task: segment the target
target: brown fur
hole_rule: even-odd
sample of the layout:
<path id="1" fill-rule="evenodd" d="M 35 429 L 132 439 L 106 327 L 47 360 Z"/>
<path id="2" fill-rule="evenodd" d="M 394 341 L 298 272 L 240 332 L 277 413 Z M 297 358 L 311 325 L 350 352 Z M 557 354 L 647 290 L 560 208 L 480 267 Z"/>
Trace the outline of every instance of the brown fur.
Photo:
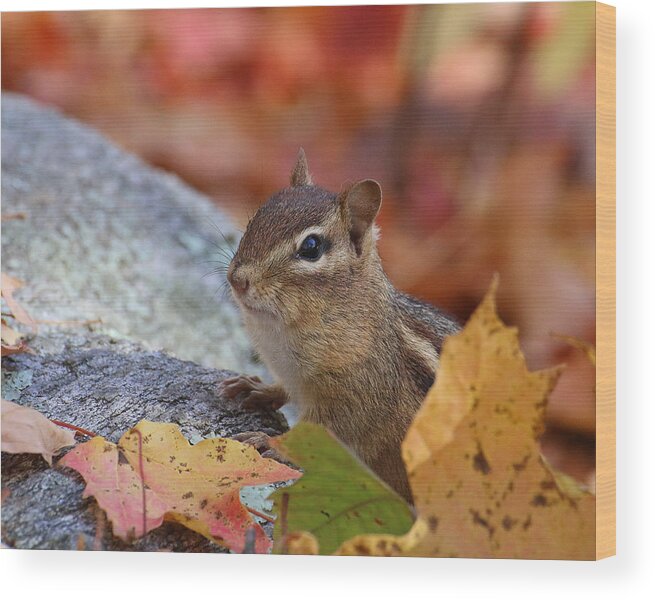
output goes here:
<path id="1" fill-rule="evenodd" d="M 384 273 L 376 247 L 376 230 L 373 224 L 381 199 L 377 182 L 361 181 L 337 196 L 312 184 L 303 152 L 292 174 L 292 185 L 270 198 L 250 221 L 228 272 L 230 282 L 247 283 L 247 291 L 234 294 L 243 312 L 245 324 L 263 360 L 300 411 L 301 418 L 327 426 L 385 481 L 407 498 L 411 496 L 400 453 L 400 444 L 434 377 L 443 338 L 459 329 L 455 322 L 435 308 L 396 291 Z M 301 261 L 296 255 L 297 246 L 305 235 L 318 232 L 328 241 L 325 255 L 315 263 Z"/>

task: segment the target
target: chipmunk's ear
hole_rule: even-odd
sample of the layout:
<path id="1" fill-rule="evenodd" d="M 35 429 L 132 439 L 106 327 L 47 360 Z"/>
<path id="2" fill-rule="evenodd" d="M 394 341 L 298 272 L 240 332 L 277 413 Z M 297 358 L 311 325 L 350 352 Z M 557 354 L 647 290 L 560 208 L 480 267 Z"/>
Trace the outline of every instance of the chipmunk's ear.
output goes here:
<path id="1" fill-rule="evenodd" d="M 300 148 L 297 159 L 297 161 L 292 171 L 290 179 L 291 185 L 293 187 L 308 185 L 312 185 L 312 180 L 309 171 L 306 156 L 303 148 Z"/>
<path id="2" fill-rule="evenodd" d="M 363 241 L 366 234 L 373 226 L 373 222 L 379 211 L 381 204 L 382 196 L 380 184 L 373 180 L 363 180 L 356 183 L 339 195 L 339 202 L 350 231 L 350 237 L 358 255 L 362 253 Z"/>

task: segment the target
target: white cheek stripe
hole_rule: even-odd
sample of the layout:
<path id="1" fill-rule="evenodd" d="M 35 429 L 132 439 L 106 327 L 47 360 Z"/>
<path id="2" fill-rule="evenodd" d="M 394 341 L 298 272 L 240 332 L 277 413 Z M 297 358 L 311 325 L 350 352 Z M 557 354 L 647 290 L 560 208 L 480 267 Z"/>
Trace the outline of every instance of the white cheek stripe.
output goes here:
<path id="1" fill-rule="evenodd" d="M 314 271 L 320 269 L 325 263 L 327 259 L 325 254 L 318 259 L 314 261 L 304 260 L 299 260 L 295 261 L 295 267 L 299 269 L 308 270 Z"/>

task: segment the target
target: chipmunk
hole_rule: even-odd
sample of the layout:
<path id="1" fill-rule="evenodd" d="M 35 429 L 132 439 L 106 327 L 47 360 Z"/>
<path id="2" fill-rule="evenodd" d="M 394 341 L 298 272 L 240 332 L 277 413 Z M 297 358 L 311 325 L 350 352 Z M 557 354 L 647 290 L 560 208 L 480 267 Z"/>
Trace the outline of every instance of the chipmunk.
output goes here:
<path id="1" fill-rule="evenodd" d="M 361 180 L 336 195 L 313 184 L 302 148 L 291 176 L 291 185 L 271 197 L 251 218 L 226 274 L 247 329 L 259 354 L 278 382 L 269 386 L 256 377 L 237 376 L 222 383 L 227 398 L 241 398 L 248 407 L 267 406 L 277 409 L 290 400 L 299 408 L 300 419 L 324 425 L 397 492 L 411 501 L 410 489 L 400 451 L 401 442 L 434 379 L 443 339 L 459 330 L 459 324 L 439 310 L 396 290 L 385 274 L 377 249 L 378 229 L 374 222 L 381 205 L 381 186 L 374 180 Z M 236 438 L 253 444 L 263 451 L 267 446 L 265 435 L 246 433 Z"/>

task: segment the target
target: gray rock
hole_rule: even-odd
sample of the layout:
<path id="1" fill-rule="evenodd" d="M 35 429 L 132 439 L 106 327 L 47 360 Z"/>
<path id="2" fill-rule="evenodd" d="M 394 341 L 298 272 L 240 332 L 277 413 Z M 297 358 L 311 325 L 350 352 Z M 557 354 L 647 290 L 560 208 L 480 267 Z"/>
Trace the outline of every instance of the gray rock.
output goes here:
<path id="1" fill-rule="evenodd" d="M 93 334 L 86 334 L 87 347 L 79 346 L 83 336 L 69 341 L 67 333 L 60 333 L 55 345 L 64 349 L 56 354 L 20 354 L 2 359 L 5 379 L 29 372 L 30 385 L 19 391 L 18 403 L 35 408 L 50 418 L 61 420 L 94 432 L 114 442 L 128 429 L 142 419 L 178 423 L 184 434 L 192 443 L 206 437 L 218 436 L 227 437 L 243 431 L 260 430 L 276 436 L 287 428 L 281 413 L 244 411 L 239 404 L 225 399 L 219 393 L 218 383 L 231 372 L 213 370 L 157 352 L 148 351 L 132 343 Z M 61 467 L 50 468 L 40 456 L 2 453 L 2 488 L 10 491 L 2 505 L 2 540 L 8 547 L 38 549 L 76 549 L 81 540 L 85 547 L 93 549 L 98 510 L 94 499 L 82 499 L 83 479 L 74 471 Z M 104 529 L 102 548 L 106 550 L 166 550 L 194 552 L 223 550 L 199 535 L 179 525 L 167 523 L 133 544 L 127 544 L 112 535 L 110 525 Z"/>
<path id="2" fill-rule="evenodd" d="M 152 168 L 113 145 L 91 129 L 18 95 L 2 94 L 2 213 L 25 213 L 25 219 L 2 222 L 3 271 L 27 282 L 16 296 L 34 317 L 43 320 L 72 321 L 101 319 L 100 330 L 124 336 L 206 366 L 261 373 L 240 323 L 237 309 L 222 292 L 223 276 L 204 276 L 225 260 L 240 235 L 221 211 L 174 176 Z"/>
<path id="3" fill-rule="evenodd" d="M 209 436 L 230 436 L 242 431 L 262 430 L 274 436 L 287 428 L 281 413 L 245 412 L 219 395 L 218 384 L 229 371 L 262 372 L 239 321 L 237 310 L 218 290 L 221 278 L 203 278 L 213 260 L 224 261 L 239 235 L 220 211 L 173 176 L 151 168 L 117 148 L 89 129 L 19 96 L 4 93 L 2 101 L 2 214 L 24 213 L 26 218 L 2 223 L 2 270 L 26 282 L 15 298 L 39 321 L 73 321 L 67 324 L 41 324 L 26 338 L 33 353 L 3 358 L 3 394 L 17 403 L 35 408 L 47 416 L 88 429 L 114 441 L 141 419 L 177 423 L 192 443 Z M 83 480 L 74 470 L 48 466 L 40 456 L 2 454 L 2 488 L 10 493 L 2 503 L 2 542 L 10 547 L 52 549 L 94 548 L 97 529 L 103 532 L 99 543 L 103 549 L 220 551 L 219 547 L 180 525 L 166 524 L 131 545 L 111 536 L 111 526 L 98 527 L 96 501 L 82 498 Z"/>

